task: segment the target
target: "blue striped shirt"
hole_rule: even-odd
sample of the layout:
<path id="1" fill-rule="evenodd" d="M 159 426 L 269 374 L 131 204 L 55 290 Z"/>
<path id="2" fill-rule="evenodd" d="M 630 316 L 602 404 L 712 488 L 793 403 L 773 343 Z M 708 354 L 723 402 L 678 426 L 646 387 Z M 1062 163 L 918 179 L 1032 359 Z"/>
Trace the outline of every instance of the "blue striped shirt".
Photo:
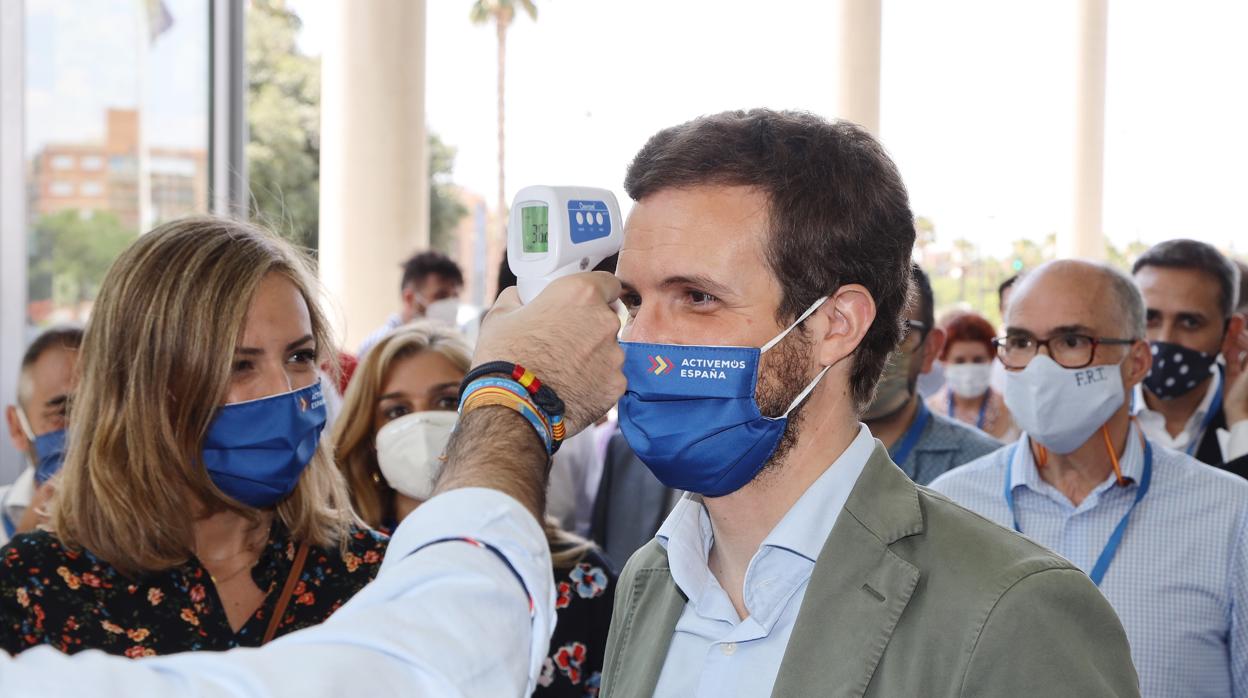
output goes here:
<path id="1" fill-rule="evenodd" d="M 1248 482 L 1178 452 L 1154 445 L 1152 486 L 1132 514 L 1126 533 L 1100 588 L 1118 614 L 1127 633 L 1144 697 L 1248 697 Z M 1120 465 L 1129 483 L 1118 487 L 1113 473 L 1077 506 L 1040 477 L 1024 433 L 1010 461 L 1010 446 L 944 474 L 930 487 L 1004 527 L 1014 526 L 1004 495 L 1006 469 L 1012 470 L 1013 493 L 1019 528 L 1029 538 L 1063 556 L 1086 572 L 1091 570 L 1117 524 L 1132 505 L 1143 469 L 1143 447 L 1134 424 Z"/>

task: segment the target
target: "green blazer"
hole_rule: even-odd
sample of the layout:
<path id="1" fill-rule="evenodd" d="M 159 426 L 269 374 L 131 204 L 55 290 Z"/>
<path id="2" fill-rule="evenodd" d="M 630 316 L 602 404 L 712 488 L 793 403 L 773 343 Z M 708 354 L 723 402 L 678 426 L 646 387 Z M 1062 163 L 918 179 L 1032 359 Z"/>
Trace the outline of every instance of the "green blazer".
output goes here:
<path id="1" fill-rule="evenodd" d="M 985 698 L 1103 696 L 1139 696 L 1138 681 L 1124 631 L 1115 613 L 1087 576 L 1066 560 L 914 483 L 891 462 L 885 449 L 878 443 L 818 557 L 771 694 L 775 696 L 981 697 Z M 653 540 L 631 557 L 618 582 L 601 689 L 603 698 L 632 698 L 653 695 L 677 621 L 687 602 L 671 577 L 665 550 Z"/>

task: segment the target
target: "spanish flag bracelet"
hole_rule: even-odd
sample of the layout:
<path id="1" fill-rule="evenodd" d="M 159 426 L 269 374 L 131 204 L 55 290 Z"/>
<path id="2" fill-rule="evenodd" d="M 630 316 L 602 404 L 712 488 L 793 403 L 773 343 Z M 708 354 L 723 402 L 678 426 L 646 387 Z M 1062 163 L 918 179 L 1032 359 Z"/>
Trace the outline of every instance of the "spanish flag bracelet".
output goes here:
<path id="1" fill-rule="evenodd" d="M 489 377 L 474 380 L 465 387 L 460 405 L 461 416 L 482 406 L 503 406 L 518 412 L 533 426 L 548 455 L 553 455 L 561 445 L 565 432 L 565 427 L 562 415 L 554 416 L 548 415 L 530 399 L 527 389 L 517 381 L 503 378 Z"/>
<path id="2" fill-rule="evenodd" d="M 565 405 L 552 388 L 544 383 L 531 371 L 518 364 L 498 361 L 485 363 L 470 370 L 461 383 L 461 401 L 467 386 L 480 377 L 495 374 L 507 375 L 514 381 L 520 384 L 529 394 L 538 407 L 550 417 L 565 415 Z"/>

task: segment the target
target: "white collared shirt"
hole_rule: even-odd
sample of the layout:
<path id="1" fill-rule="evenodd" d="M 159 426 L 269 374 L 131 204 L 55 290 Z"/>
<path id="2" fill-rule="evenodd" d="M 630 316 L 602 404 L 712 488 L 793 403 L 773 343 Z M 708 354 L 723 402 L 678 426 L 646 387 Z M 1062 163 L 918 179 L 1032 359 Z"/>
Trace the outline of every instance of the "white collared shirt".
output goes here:
<path id="1" fill-rule="evenodd" d="M 264 646 L 220 652 L 194 652 L 135 660 L 91 650 L 69 657 L 47 646 L 30 649 L 13 658 L 0 651 L 0 696 L 163 698 L 169 696 L 253 698 L 378 695 L 427 696 L 528 696 L 537 682 L 555 621 L 555 594 L 548 543 L 535 518 L 515 500 L 495 490 L 471 488 L 452 491 L 429 500 L 404 520 L 395 533 L 378 576 L 323 624 L 285 635 Z M 460 541 L 437 543 L 465 537 L 491 545 L 501 554 Z"/>
<path id="2" fill-rule="evenodd" d="M 1199 448 L 1198 444 L 1204 435 L 1205 420 L 1211 409 L 1220 409 L 1220 405 L 1216 406 L 1212 404 L 1223 379 L 1220 372 L 1215 371 L 1207 388 L 1204 397 L 1181 431 L 1173 437 L 1166 428 L 1166 420 L 1163 414 L 1148 407 L 1142 385 L 1136 385 L 1134 394 L 1136 416 L 1145 435 L 1154 444 L 1175 450 L 1185 452 Z"/>
<path id="3" fill-rule="evenodd" d="M 666 548 L 673 580 L 689 600 L 679 618 L 654 696 L 717 698 L 730 695 L 766 696 L 771 693 L 817 558 L 877 442 L 864 424 L 842 455 L 810 486 L 765 539 L 746 570 L 743 599 L 750 616 L 742 620 L 707 564 L 714 537 L 710 518 L 700 498 L 688 494 L 681 499 L 657 533 L 658 542 Z"/>

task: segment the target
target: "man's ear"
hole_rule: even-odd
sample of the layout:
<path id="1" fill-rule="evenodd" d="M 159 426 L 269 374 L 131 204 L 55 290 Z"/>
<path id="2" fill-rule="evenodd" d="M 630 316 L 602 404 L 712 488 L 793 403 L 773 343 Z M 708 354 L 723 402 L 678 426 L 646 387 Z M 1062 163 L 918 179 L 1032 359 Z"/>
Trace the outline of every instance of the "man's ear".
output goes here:
<path id="1" fill-rule="evenodd" d="M 1127 356 L 1124 362 L 1124 382 L 1127 388 L 1132 388 L 1143 381 L 1150 371 L 1152 364 L 1152 353 L 1148 342 L 1144 340 L 1138 340 L 1129 347 Z"/>
<path id="2" fill-rule="evenodd" d="M 1247 316 L 1238 313 L 1232 315 L 1227 322 L 1227 329 L 1224 335 L 1221 351 L 1222 355 L 1229 361 L 1233 358 L 1237 358 L 1241 352 L 1248 351 L 1248 337 L 1241 337 L 1245 329 Z"/>
<path id="3" fill-rule="evenodd" d="M 817 338 L 816 355 L 821 366 L 829 366 L 837 363 L 854 353 L 863 340 L 876 316 L 877 309 L 871 294 L 863 285 L 849 284 L 839 288 L 816 312 L 822 316 L 825 331 Z"/>
<path id="4" fill-rule="evenodd" d="M 18 451 L 22 453 L 29 453 L 32 447 L 32 445 L 23 428 L 18 415 L 16 406 L 8 405 L 5 411 L 6 420 L 8 425 L 11 442 Z"/>
<path id="5" fill-rule="evenodd" d="M 940 356 L 943 350 L 946 339 L 946 335 L 943 329 L 937 327 L 930 330 L 925 341 L 925 349 L 921 369 L 921 373 L 925 374 L 931 371 L 934 363 Z"/>

